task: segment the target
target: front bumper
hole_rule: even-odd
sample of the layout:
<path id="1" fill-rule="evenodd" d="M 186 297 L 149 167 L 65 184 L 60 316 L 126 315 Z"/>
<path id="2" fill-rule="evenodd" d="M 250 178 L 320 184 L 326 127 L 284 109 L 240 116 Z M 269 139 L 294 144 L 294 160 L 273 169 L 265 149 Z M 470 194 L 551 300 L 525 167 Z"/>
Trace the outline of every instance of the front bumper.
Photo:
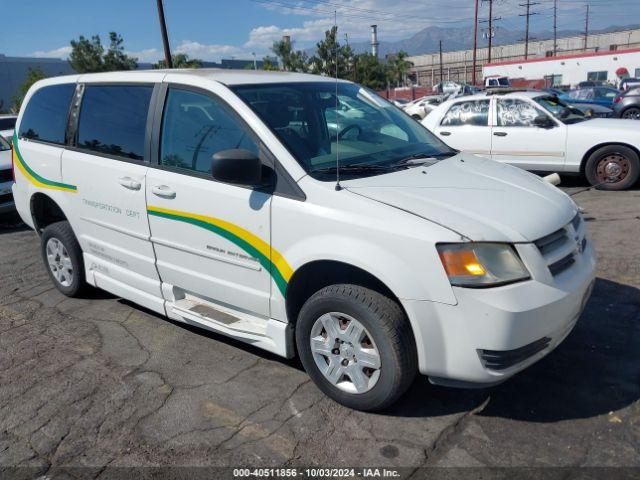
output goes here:
<path id="1" fill-rule="evenodd" d="M 517 245 L 518 252 L 532 274 L 531 280 L 501 287 L 486 289 L 453 288 L 458 304 L 453 305 L 424 301 L 401 301 L 413 327 L 419 351 L 419 368 L 421 373 L 430 377 L 433 383 L 455 386 L 483 386 L 500 383 L 544 357 L 562 342 L 574 327 L 591 293 L 595 277 L 596 256 L 593 248 L 588 241 L 584 250 L 577 255 L 571 267 L 555 276 L 540 265 L 540 255 L 534 245 Z M 486 361 L 496 358 L 496 351 L 499 357 L 497 362 Z"/>
<path id="2" fill-rule="evenodd" d="M 6 182 L 1 184 L 0 185 L 0 214 L 4 214 L 16 211 L 15 210 L 15 204 L 12 192 L 12 182 Z"/>

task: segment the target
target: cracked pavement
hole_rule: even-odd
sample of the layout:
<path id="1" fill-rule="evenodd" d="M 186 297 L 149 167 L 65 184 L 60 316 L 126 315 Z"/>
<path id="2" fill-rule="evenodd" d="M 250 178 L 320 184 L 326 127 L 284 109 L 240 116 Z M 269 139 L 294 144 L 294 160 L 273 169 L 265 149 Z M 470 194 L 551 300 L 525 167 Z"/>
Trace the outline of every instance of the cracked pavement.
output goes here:
<path id="1" fill-rule="evenodd" d="M 458 390 L 432 386 L 420 376 L 405 397 L 391 409 L 378 415 L 351 411 L 330 401 L 312 384 L 296 360 L 287 361 L 225 337 L 175 323 L 99 290 L 86 299 L 68 299 L 56 291 L 46 274 L 35 234 L 9 219 L 0 224 L 0 470 L 20 466 L 31 470 L 11 470 L 12 475 L 53 476 L 63 467 L 84 467 L 83 476 L 101 477 L 113 466 L 325 466 L 455 467 L 640 466 L 640 217 L 640 190 L 617 193 L 588 191 L 574 197 L 583 208 L 600 258 L 596 290 L 574 332 L 555 352 L 501 386 L 484 390 Z M 585 186 L 573 181 L 567 190 L 574 192 Z"/>

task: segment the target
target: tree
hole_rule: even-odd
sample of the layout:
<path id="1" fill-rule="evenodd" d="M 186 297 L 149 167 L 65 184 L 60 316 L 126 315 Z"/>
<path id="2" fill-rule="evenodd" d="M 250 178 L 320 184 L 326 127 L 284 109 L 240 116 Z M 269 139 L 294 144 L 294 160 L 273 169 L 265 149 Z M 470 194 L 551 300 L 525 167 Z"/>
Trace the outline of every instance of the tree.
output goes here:
<path id="1" fill-rule="evenodd" d="M 335 26 L 325 32 L 325 39 L 317 43 L 316 48 L 316 53 L 309 61 L 311 73 L 320 74 L 333 77 L 337 75 L 340 78 L 348 78 L 349 68 L 349 58 L 354 56 L 350 47 L 342 47 L 337 40 L 337 27 Z"/>
<path id="2" fill-rule="evenodd" d="M 406 76 L 413 64 L 405 59 L 408 57 L 408 53 L 404 51 L 400 51 L 391 57 L 388 62 L 389 76 L 391 81 L 395 83 L 398 86 L 402 86 L 405 82 Z"/>
<path id="3" fill-rule="evenodd" d="M 135 69 L 137 66 L 137 59 L 130 57 L 124 53 L 123 41 L 122 37 L 115 32 L 109 32 L 110 43 L 106 53 L 101 41 L 99 35 L 95 35 L 88 39 L 81 35 L 78 40 L 71 40 L 72 51 L 69 56 L 69 63 L 74 70 L 79 73 L 84 73 Z"/>
<path id="4" fill-rule="evenodd" d="M 354 59 L 355 67 L 355 82 L 374 90 L 381 90 L 386 88 L 389 75 L 389 71 L 388 67 L 379 61 L 378 58 L 369 53 L 356 55 Z"/>
<path id="5" fill-rule="evenodd" d="M 274 65 L 269 57 L 264 57 L 262 63 L 262 70 L 269 71 L 275 71 L 279 70 L 277 66 L 278 65 Z"/>
<path id="6" fill-rule="evenodd" d="M 173 68 L 198 68 L 202 67 L 202 60 L 193 58 L 190 58 L 187 54 L 183 53 L 178 53 L 171 56 L 172 60 Z M 166 68 L 166 63 L 164 59 L 162 59 L 152 66 L 156 69 L 161 69 Z"/>
<path id="7" fill-rule="evenodd" d="M 23 100 L 31 86 L 37 81 L 46 78 L 44 72 L 39 68 L 34 68 L 36 69 L 28 68 L 27 76 L 25 80 L 19 88 L 17 93 L 14 95 L 12 100 L 14 105 L 12 110 L 17 112 L 20 108 Z"/>
<path id="8" fill-rule="evenodd" d="M 295 72 L 306 72 L 307 70 L 308 56 L 304 51 L 294 50 L 291 42 L 284 39 L 279 41 L 274 42 L 271 48 L 272 52 L 278 57 L 282 66 L 283 70 Z"/>

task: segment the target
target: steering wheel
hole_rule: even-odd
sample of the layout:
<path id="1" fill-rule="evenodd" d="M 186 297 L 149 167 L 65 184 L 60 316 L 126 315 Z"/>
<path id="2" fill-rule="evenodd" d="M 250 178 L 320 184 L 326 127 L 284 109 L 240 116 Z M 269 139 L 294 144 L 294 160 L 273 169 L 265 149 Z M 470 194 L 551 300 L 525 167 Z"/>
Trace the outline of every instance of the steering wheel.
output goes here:
<path id="1" fill-rule="evenodd" d="M 360 126 L 356 124 L 352 124 L 347 126 L 338 133 L 338 139 L 342 139 L 343 138 L 345 134 L 354 129 L 358 129 L 358 137 L 361 133 L 362 135 L 362 130 Z"/>

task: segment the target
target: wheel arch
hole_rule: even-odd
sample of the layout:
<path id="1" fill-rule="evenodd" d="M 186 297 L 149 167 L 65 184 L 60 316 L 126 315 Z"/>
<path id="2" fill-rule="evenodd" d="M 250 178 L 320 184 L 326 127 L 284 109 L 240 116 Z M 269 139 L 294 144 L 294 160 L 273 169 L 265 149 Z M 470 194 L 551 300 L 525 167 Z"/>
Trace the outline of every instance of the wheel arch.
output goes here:
<path id="1" fill-rule="evenodd" d="M 35 192 L 30 199 L 30 211 L 34 226 L 35 231 L 39 234 L 50 224 L 60 221 L 68 221 L 68 217 L 59 203 L 50 196 L 41 192 Z"/>
<path id="2" fill-rule="evenodd" d="M 387 284 L 371 273 L 357 266 L 345 262 L 333 260 L 314 260 L 303 265 L 296 270 L 288 283 L 285 301 L 286 311 L 288 322 L 295 326 L 300 310 L 307 299 L 320 289 L 333 284 L 353 284 L 371 289 L 388 297 L 398 304 L 406 315 L 398 296 L 389 288 Z"/>
<path id="3" fill-rule="evenodd" d="M 586 168 L 586 164 L 588 160 L 594 152 L 601 148 L 609 146 L 622 146 L 628 148 L 632 150 L 640 157 L 640 151 L 637 147 L 625 142 L 621 142 L 613 141 L 611 142 L 604 142 L 596 145 L 590 148 L 583 156 L 581 161 L 580 170 L 580 174 L 584 176 Z"/>

